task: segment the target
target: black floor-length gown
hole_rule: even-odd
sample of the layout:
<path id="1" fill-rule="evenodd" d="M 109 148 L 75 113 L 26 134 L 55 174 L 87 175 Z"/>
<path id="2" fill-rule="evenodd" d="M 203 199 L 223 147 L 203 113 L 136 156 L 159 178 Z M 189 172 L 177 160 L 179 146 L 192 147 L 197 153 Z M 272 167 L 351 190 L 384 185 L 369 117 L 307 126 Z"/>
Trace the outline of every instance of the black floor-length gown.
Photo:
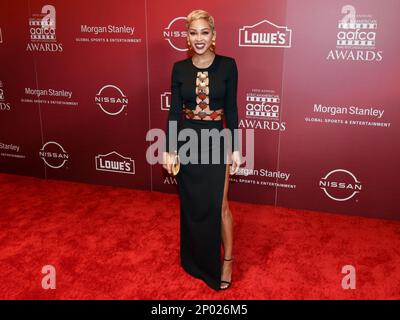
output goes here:
<path id="1" fill-rule="evenodd" d="M 237 103 L 237 66 L 233 58 L 216 54 L 210 66 L 206 68 L 199 68 L 194 65 L 191 58 L 175 62 L 172 72 L 171 103 L 168 119 L 169 124 L 175 123 L 178 128 L 178 134 L 182 129 L 189 128 L 195 131 L 200 139 L 202 128 L 221 132 L 224 128 L 222 120 L 224 116 L 228 133 L 227 138 L 218 138 L 219 143 L 209 138 L 203 138 L 199 140 L 197 147 L 183 151 L 183 146 L 189 141 L 189 137 L 182 141 L 175 141 L 176 136 L 167 127 L 167 151 L 171 152 L 177 150 L 181 158 L 181 169 L 177 176 L 178 187 L 180 198 L 180 250 L 181 264 L 184 270 L 193 276 L 203 280 L 207 285 L 216 290 L 220 290 L 221 266 L 221 212 L 226 172 L 226 154 L 230 149 L 224 148 L 232 145 L 232 136 L 234 141 L 233 150 L 238 150 L 237 135 L 238 122 Z M 197 159 L 197 163 L 182 163 L 183 156 L 192 156 L 191 160 Z M 200 156 L 210 150 L 209 163 L 205 163 Z M 219 162 L 211 163 L 213 152 L 219 155 Z M 209 141 L 209 148 L 201 149 L 202 142 Z M 217 110 L 224 112 L 217 116 Z"/>

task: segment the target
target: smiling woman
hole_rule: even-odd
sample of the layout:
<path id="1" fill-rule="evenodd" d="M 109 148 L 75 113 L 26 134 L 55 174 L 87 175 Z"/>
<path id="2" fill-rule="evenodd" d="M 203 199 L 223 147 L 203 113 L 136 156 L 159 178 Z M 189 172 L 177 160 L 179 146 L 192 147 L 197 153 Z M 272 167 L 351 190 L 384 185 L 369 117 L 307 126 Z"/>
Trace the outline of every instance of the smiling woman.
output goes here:
<path id="1" fill-rule="evenodd" d="M 164 154 L 164 168 L 171 174 L 173 161 L 176 151 L 181 158 L 190 158 L 190 163 L 181 161 L 180 172 L 176 175 L 180 196 L 180 231 L 181 239 L 180 244 L 181 264 L 184 270 L 193 276 L 202 280 L 214 290 L 227 289 L 231 285 L 233 238 L 233 218 L 228 203 L 228 196 L 229 173 L 236 174 L 242 161 L 239 155 L 238 136 L 237 87 L 238 70 L 234 58 L 215 53 L 216 34 L 213 17 L 203 10 L 196 10 L 187 15 L 187 42 L 191 56 L 175 63 L 172 69 L 171 98 L 171 105 L 168 118 L 167 135 L 167 150 Z M 195 142 L 191 139 L 177 141 L 169 127 L 176 127 L 179 122 L 180 134 L 190 129 L 196 137 Z M 224 251 L 223 263 L 221 263 L 221 239 Z M 192 144 L 189 150 L 190 155 L 186 155 L 188 144 Z M 223 125 L 223 117 L 225 117 L 227 129 Z"/>

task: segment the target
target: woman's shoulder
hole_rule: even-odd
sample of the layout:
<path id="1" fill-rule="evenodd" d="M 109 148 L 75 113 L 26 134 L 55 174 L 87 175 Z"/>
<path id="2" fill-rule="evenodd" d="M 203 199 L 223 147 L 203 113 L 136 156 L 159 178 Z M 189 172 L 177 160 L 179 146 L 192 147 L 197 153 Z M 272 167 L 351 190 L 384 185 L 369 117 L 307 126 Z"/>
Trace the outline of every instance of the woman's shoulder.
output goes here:
<path id="1" fill-rule="evenodd" d="M 191 58 L 184 58 L 186 59 L 179 60 L 172 63 L 172 72 L 176 74 L 184 72 L 188 69 L 189 65 L 189 59 Z"/>
<path id="2" fill-rule="evenodd" d="M 236 62 L 235 58 L 230 56 L 224 55 L 219 55 L 221 64 L 231 68 L 234 66 L 236 66 Z"/>
<path id="3" fill-rule="evenodd" d="M 174 62 L 173 64 L 177 66 L 181 66 L 186 65 L 189 61 L 190 63 L 190 59 L 191 59 L 189 56 L 188 58 L 182 59 Z"/>
<path id="4" fill-rule="evenodd" d="M 218 58 L 218 63 L 229 67 L 237 64 L 234 58 L 230 56 L 218 54 L 216 54 L 216 58 Z M 174 69 L 179 69 L 184 68 L 191 67 L 192 62 L 191 61 L 191 57 L 189 57 L 187 58 L 175 61 L 173 64 Z"/>
<path id="5" fill-rule="evenodd" d="M 221 60 L 224 61 L 229 62 L 227 63 L 231 62 L 231 64 L 234 60 L 235 61 L 234 57 L 229 56 L 225 55 L 222 55 L 218 54 Z"/>

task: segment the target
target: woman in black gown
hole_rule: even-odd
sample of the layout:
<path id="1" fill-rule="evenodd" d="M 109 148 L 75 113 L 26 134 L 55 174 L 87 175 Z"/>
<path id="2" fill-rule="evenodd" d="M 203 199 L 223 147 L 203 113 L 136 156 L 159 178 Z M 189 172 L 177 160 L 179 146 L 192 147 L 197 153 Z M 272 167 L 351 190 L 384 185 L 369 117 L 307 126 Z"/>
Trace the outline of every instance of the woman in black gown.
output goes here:
<path id="1" fill-rule="evenodd" d="M 215 53 L 215 42 L 216 36 L 213 17 L 203 10 L 195 10 L 187 16 L 188 47 L 194 54 L 186 59 L 174 63 L 172 72 L 171 105 L 168 118 L 166 151 L 164 155 L 164 167 L 170 174 L 173 155 L 176 150 L 181 160 L 181 168 L 177 176 L 178 187 L 180 196 L 180 247 L 181 265 L 189 274 L 204 281 L 207 285 L 216 290 L 227 289 L 231 285 L 232 274 L 233 218 L 227 201 L 229 175 L 237 172 L 241 163 L 238 139 L 237 84 L 238 73 L 235 59 Z M 171 126 L 176 125 L 178 134 L 187 129 L 196 135 L 196 143 L 188 136 L 180 142 Z M 212 137 L 201 136 L 203 130 L 213 134 Z M 223 262 L 221 265 L 221 238 L 223 246 Z M 226 128 L 224 130 L 223 122 L 225 116 Z"/>

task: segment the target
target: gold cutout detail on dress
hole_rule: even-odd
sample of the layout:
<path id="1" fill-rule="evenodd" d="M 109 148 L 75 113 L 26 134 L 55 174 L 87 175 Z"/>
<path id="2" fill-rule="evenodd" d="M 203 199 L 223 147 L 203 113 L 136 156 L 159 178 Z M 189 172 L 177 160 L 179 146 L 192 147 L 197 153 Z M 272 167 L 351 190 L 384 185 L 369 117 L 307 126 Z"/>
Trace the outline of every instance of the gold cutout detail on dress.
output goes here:
<path id="1" fill-rule="evenodd" d="M 213 121 L 218 120 L 222 120 L 223 108 L 215 110 L 211 110 L 209 106 L 209 82 L 208 71 L 198 71 L 196 79 L 196 90 L 195 88 L 196 96 L 196 106 L 194 110 L 185 107 L 184 110 L 186 118 Z"/>

